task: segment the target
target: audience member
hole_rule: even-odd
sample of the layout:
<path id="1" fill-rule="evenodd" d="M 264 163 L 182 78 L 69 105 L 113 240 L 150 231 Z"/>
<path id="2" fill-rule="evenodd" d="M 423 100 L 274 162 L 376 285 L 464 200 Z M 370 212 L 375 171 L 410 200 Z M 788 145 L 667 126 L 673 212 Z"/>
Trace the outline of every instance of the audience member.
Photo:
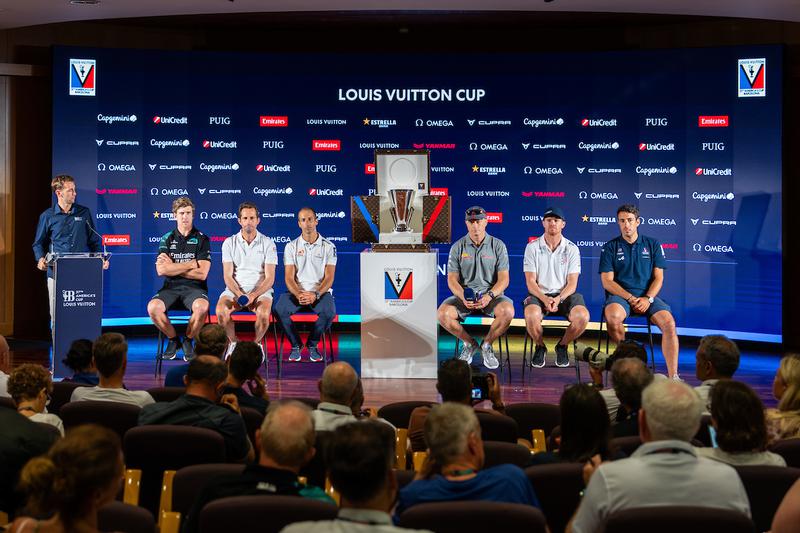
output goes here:
<path id="1" fill-rule="evenodd" d="M 711 388 L 710 402 L 712 426 L 716 435 L 716 448 L 695 448 L 698 455 L 733 465 L 761 465 L 786 466 L 785 459 L 779 455 L 766 450 L 767 436 L 764 409 L 762 402 L 750 387 L 740 382 L 726 379 L 720 381 Z"/>
<path id="2" fill-rule="evenodd" d="M 55 443 L 47 454 L 33 459 L 25 466 L 20 476 L 20 487 L 29 497 L 27 510 L 34 516 L 51 516 L 44 520 L 25 517 L 18 518 L 10 527 L 11 533 L 27 533 L 98 532 L 97 519 L 98 509 L 114 500 L 121 488 L 124 476 L 124 466 L 119 437 L 108 429 L 94 425 L 85 425 L 71 430 L 66 437 Z"/>
<path id="3" fill-rule="evenodd" d="M 436 388 L 443 402 L 453 402 L 473 406 L 472 393 L 472 371 L 467 362 L 459 359 L 454 358 L 443 361 L 438 367 Z M 428 448 L 424 438 L 424 427 L 426 418 L 432 407 L 422 406 L 412 411 L 408 425 L 408 436 L 412 451 L 423 451 Z M 488 372 L 487 376 L 488 388 L 488 399 L 492 404 L 492 410 L 475 409 L 477 411 L 502 415 L 505 411 L 498 380 L 494 373 Z"/>
<path id="4" fill-rule="evenodd" d="M 10 397 L 7 391 L 7 383 L 11 366 L 10 363 L 10 351 L 9 346 L 5 338 L 0 334 L 0 397 Z"/>
<path id="5" fill-rule="evenodd" d="M 800 519 L 800 479 L 798 479 L 787 492 L 777 510 L 773 518 L 771 529 L 771 533 L 796 533 Z"/>
<path id="6" fill-rule="evenodd" d="M 210 355 L 221 359 L 228 349 L 229 341 L 226 333 L 223 327 L 218 324 L 208 324 L 203 327 L 198 335 L 195 339 L 194 351 L 195 355 Z M 184 378 L 188 369 L 188 363 L 178 365 L 174 366 L 167 372 L 164 383 L 164 387 L 184 387 Z"/>
<path id="7" fill-rule="evenodd" d="M 695 450 L 689 443 L 699 428 L 702 410 L 702 403 L 696 392 L 684 383 L 671 380 L 660 380 L 654 382 L 644 390 L 639 416 L 640 436 L 643 443 L 630 458 L 601 464 L 598 456 L 584 465 L 585 494 L 566 531 L 579 533 L 600 531 L 609 515 L 624 509 L 670 505 L 681 505 L 730 509 L 750 516 L 749 499 L 736 471 L 728 465 L 697 456 Z"/>
<path id="8" fill-rule="evenodd" d="M 349 423 L 336 428 L 327 444 L 328 470 L 331 483 L 339 494 L 341 499 L 338 518 L 332 521 L 300 522 L 287 526 L 281 533 L 378 533 L 409 532 L 409 530 L 393 526 L 390 513 L 397 495 L 398 485 L 393 470 L 395 455 L 395 436 L 389 427 L 376 421 L 366 421 L 362 423 Z"/>
<path id="9" fill-rule="evenodd" d="M 93 344 L 91 340 L 87 339 L 77 339 L 71 343 L 70 347 L 62 363 L 73 371 L 73 376 L 64 380 L 72 382 L 95 386 L 99 384 L 99 377 L 93 363 L 92 352 Z"/>
<path id="10" fill-rule="evenodd" d="M 300 483 L 297 472 L 317 453 L 314 447 L 315 437 L 314 425 L 309 408 L 300 402 L 292 401 L 273 402 L 270 407 L 260 429 L 256 432 L 256 441 L 260 444 L 258 463 L 245 466 L 244 473 L 217 478 L 204 488 L 188 515 L 183 533 L 193 533 L 199 530 L 199 516 L 204 506 L 217 499 L 234 496 L 253 495 L 292 495 L 334 503 L 321 488 Z"/>
<path id="11" fill-rule="evenodd" d="M 435 406 L 426 417 L 424 428 L 425 440 L 428 445 L 428 456 L 420 479 L 414 481 L 400 491 L 396 512 L 398 516 L 408 508 L 421 503 L 451 501 L 478 500 L 525 504 L 539 507 L 539 503 L 531 485 L 522 469 L 514 465 L 506 464 L 484 469 L 484 452 L 480 426 L 473 409 L 460 403 L 447 402 Z"/>
<path id="12" fill-rule="evenodd" d="M 774 397 L 779 401 L 776 409 L 767 409 L 766 414 L 767 430 L 769 443 L 782 439 L 800 437 L 800 354 L 789 354 L 782 358 L 774 379 L 772 388 Z"/>
<path id="13" fill-rule="evenodd" d="M 720 379 L 731 379 L 738 368 L 740 359 L 740 354 L 737 344 L 723 335 L 709 335 L 702 338 L 696 352 L 696 377 L 703 382 L 695 388 L 705 407 L 705 414 L 709 413 L 711 409 L 709 401 L 710 390 Z"/>
<path id="14" fill-rule="evenodd" d="M 318 383 L 320 394 L 320 402 L 317 408 L 312 413 L 316 431 L 330 431 L 343 424 L 356 420 L 351 408 L 357 389 L 359 378 L 352 366 L 345 362 L 339 361 L 327 366 L 323 372 L 322 377 Z"/>
<path id="15" fill-rule="evenodd" d="M 559 404 L 561 417 L 559 450 L 552 452 L 537 453 L 530 458 L 533 465 L 561 462 L 585 462 L 598 453 L 603 460 L 612 458 L 609 450 L 610 422 L 604 401 L 594 387 L 589 384 L 577 384 L 567 388 L 561 396 Z"/>
<path id="16" fill-rule="evenodd" d="M 259 345 L 251 341 L 239 341 L 236 345 L 228 361 L 228 376 L 226 382 L 226 386 L 223 390 L 223 394 L 234 394 L 237 398 L 240 406 L 254 408 L 264 415 L 269 404 L 269 399 L 264 378 L 260 376 L 258 372 L 263 358 L 263 353 Z M 246 383 L 250 393 L 245 392 L 244 387 Z"/>
<path id="17" fill-rule="evenodd" d="M 74 390 L 71 397 L 71 401 L 109 401 L 134 405 L 141 407 L 155 403 L 153 399 L 147 391 L 130 391 L 124 388 L 124 377 L 127 366 L 127 356 L 128 346 L 124 336 L 118 333 L 104 333 L 94 341 L 92 350 L 94 365 L 100 374 L 99 385 L 92 387 L 79 387 Z"/>
<path id="18" fill-rule="evenodd" d="M 638 412 L 641 406 L 641 398 L 643 390 L 653 381 L 653 376 L 645 363 L 639 359 L 628 357 L 616 361 L 612 367 L 613 390 L 620 403 L 617 413 L 616 423 L 612 427 L 612 438 L 639 435 Z"/>
<path id="19" fill-rule="evenodd" d="M 184 425 L 211 429 L 221 434 L 225 442 L 227 458 L 229 462 L 251 462 L 255 455 L 248 437 L 246 427 L 242 418 L 236 396 L 231 394 L 222 395 L 227 375 L 227 367 L 221 359 L 206 354 L 191 359 L 185 380 L 186 393 L 172 402 L 161 402 L 143 407 L 139 417 L 139 425 Z"/>
<path id="20" fill-rule="evenodd" d="M 11 395 L 16 405 L 17 411 L 35 422 L 44 423 L 51 425 L 57 428 L 62 436 L 64 435 L 64 428 L 62 420 L 56 415 L 46 412 L 46 406 L 49 402 L 53 387 L 50 373 L 41 366 L 34 364 L 23 364 L 12 371 L 8 381 L 8 391 Z"/>
<path id="21" fill-rule="evenodd" d="M 57 437 L 41 425 L 11 409 L 0 407 L 0 510 L 12 517 L 23 502 L 19 494 L 15 492 L 21 469 L 31 458 L 46 453 Z"/>

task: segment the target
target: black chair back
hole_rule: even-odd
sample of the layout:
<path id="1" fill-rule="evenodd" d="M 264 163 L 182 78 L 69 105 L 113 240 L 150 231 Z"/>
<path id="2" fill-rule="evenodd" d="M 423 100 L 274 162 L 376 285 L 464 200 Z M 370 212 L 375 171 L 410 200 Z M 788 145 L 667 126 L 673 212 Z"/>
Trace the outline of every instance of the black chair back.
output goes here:
<path id="1" fill-rule="evenodd" d="M 415 505 L 402 513 L 399 519 L 399 527 L 431 530 L 437 533 L 463 533 L 467 531 L 517 531 L 529 533 L 544 533 L 546 529 L 545 517 L 539 509 L 527 505 L 486 501 L 452 501 L 454 502 L 426 503 Z"/>
<path id="2" fill-rule="evenodd" d="M 49 413 L 60 415 L 60 411 L 61 407 L 70 401 L 73 392 L 75 388 L 90 386 L 85 384 L 63 381 L 53 383 L 53 390 L 51 396 L 51 400 L 47 408 Z"/>
<path id="3" fill-rule="evenodd" d="M 332 432 L 326 431 L 317 431 L 315 439 L 315 445 L 316 453 L 310 462 L 300 469 L 298 476 L 305 476 L 309 484 L 322 488 L 325 486 L 327 458 L 327 444 Z"/>
<path id="4" fill-rule="evenodd" d="M 712 445 L 710 432 L 709 427 L 711 423 L 711 414 L 704 414 L 701 418 L 701 423 L 699 428 L 696 434 L 693 439 L 705 447 L 711 447 Z"/>
<path id="5" fill-rule="evenodd" d="M 734 466 L 745 488 L 750 503 L 752 519 L 758 531 L 766 531 L 770 530 L 773 517 L 778 507 L 789 489 L 800 476 L 800 469 L 777 466 Z"/>
<path id="6" fill-rule="evenodd" d="M 561 425 L 560 410 L 558 405 L 543 403 L 520 403 L 506 406 L 505 414 L 517 421 L 519 432 L 517 437 L 531 440 L 531 431 L 534 429 L 542 429 L 548 439 L 554 427 Z"/>
<path id="7" fill-rule="evenodd" d="M 625 437 L 619 437 L 611 439 L 610 444 L 610 449 L 620 451 L 629 457 L 634 453 L 642 443 L 640 436 L 627 436 Z"/>
<path id="8" fill-rule="evenodd" d="M 185 394 L 185 387 L 157 387 L 146 390 L 153 398 L 157 402 L 170 402 L 175 400 Z"/>
<path id="9" fill-rule="evenodd" d="M 781 456 L 785 459 L 787 466 L 794 467 L 800 467 L 800 438 L 792 438 L 790 439 L 785 439 L 774 442 L 769 448 L 769 450 Z"/>
<path id="10" fill-rule="evenodd" d="M 245 423 L 246 428 L 251 442 L 254 447 L 256 446 L 256 431 L 261 427 L 264 417 L 257 409 L 244 406 L 240 407 L 242 417 Z"/>
<path id="11" fill-rule="evenodd" d="M 562 532 L 580 503 L 580 492 L 584 487 L 582 470 L 584 465 L 576 463 L 558 463 L 533 466 L 524 470 L 533 487 L 545 516 L 551 532 Z"/>
<path id="12" fill-rule="evenodd" d="M 393 470 L 398 484 L 398 490 L 401 489 L 412 482 L 415 475 L 415 472 L 412 470 Z"/>
<path id="13" fill-rule="evenodd" d="M 385 419 L 397 428 L 408 428 L 410 418 L 412 411 L 418 407 L 424 406 L 431 407 L 436 404 L 432 402 L 422 401 L 405 401 L 401 402 L 396 402 L 385 405 L 378 410 L 378 417 Z"/>
<path id="14" fill-rule="evenodd" d="M 300 521 L 311 521 L 330 520 L 336 517 L 338 509 L 333 505 L 316 500 L 295 496 L 260 495 L 258 496 L 241 496 L 225 498 L 214 501 L 204 507 L 200 515 L 200 533 L 229 533 L 233 531 L 257 531 L 263 533 L 277 533 L 289 524 Z"/>
<path id="15" fill-rule="evenodd" d="M 155 533 L 156 529 L 155 521 L 153 515 L 147 510 L 140 507 L 123 503 L 118 501 L 114 501 L 99 509 L 97 515 L 99 531 L 110 531 L 126 533 Z"/>
<path id="16" fill-rule="evenodd" d="M 142 476 L 140 494 L 140 505 L 151 511 L 155 516 L 158 508 L 163 472 L 167 470 L 178 470 L 186 466 L 207 463 L 224 463 L 226 459 L 225 444 L 221 435 L 211 429 L 172 425 L 152 425 L 132 428 L 125 435 L 123 446 L 126 467 L 142 470 Z"/>
<path id="17" fill-rule="evenodd" d="M 208 483 L 218 477 L 241 474 L 245 467 L 241 464 L 234 464 L 216 463 L 214 464 L 203 464 L 184 467 L 177 471 L 173 479 L 173 489 L 172 510 L 181 513 L 182 518 L 186 517 L 199 496 Z"/>
<path id="18" fill-rule="evenodd" d="M 496 441 L 516 443 L 519 432 L 517 422 L 512 418 L 505 416 L 489 413 L 476 412 L 481 428 L 481 434 L 483 441 Z"/>
<path id="19" fill-rule="evenodd" d="M 530 450 L 524 446 L 514 443 L 495 441 L 484 441 L 484 447 L 485 459 L 484 468 L 505 464 L 512 464 L 524 468 L 529 466 L 531 458 Z"/>
<path id="20" fill-rule="evenodd" d="M 678 506 L 650 506 L 619 511 L 610 515 L 605 524 L 605 533 L 640 533 L 644 531 L 648 533 L 707 533 L 711 531 L 716 531 L 728 533 L 755 533 L 754 524 L 747 516 L 734 510 L 704 507 Z"/>
<path id="21" fill-rule="evenodd" d="M 16 405 L 12 398 L 8 397 L 0 397 L 0 407 L 7 408 L 14 410 L 16 410 Z"/>
<path id="22" fill-rule="evenodd" d="M 130 429 L 137 426 L 139 415 L 141 408 L 137 406 L 118 402 L 104 401 L 80 401 L 76 402 L 70 402 L 62 406 L 60 414 L 66 430 L 85 424 L 91 423 L 100 425 L 113 431 L 119 435 L 120 439 L 124 438 L 125 433 Z"/>

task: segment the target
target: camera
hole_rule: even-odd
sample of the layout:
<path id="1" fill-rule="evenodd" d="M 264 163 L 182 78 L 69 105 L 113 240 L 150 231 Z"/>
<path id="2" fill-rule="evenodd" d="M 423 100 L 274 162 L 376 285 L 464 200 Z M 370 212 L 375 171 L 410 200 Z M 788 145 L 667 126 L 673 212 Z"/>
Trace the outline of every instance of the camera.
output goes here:
<path id="1" fill-rule="evenodd" d="M 488 374 L 482 373 L 472 374 L 471 382 L 472 380 L 471 399 L 477 401 L 482 401 L 488 398 L 489 383 L 488 382 Z"/>
<path id="2" fill-rule="evenodd" d="M 576 358 L 586 362 L 596 369 L 604 370 L 608 370 L 607 365 L 609 362 L 609 358 L 607 354 L 581 343 L 577 343 L 575 348 Z"/>

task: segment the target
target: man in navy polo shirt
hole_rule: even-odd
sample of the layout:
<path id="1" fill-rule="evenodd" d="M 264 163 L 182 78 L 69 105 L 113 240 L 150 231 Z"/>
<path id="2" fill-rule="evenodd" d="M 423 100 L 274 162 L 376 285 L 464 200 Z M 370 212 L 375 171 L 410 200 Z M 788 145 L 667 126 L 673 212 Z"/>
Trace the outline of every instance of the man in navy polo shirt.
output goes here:
<path id="1" fill-rule="evenodd" d="M 604 244 L 601 254 L 599 270 L 603 286 L 607 294 L 605 305 L 605 316 L 611 341 L 618 344 L 625 336 L 624 321 L 631 312 L 647 316 L 662 331 L 662 351 L 667 367 L 669 378 L 678 379 L 678 356 L 679 346 L 674 318 L 671 313 L 670 306 L 657 296 L 663 284 L 666 259 L 662 246 L 656 239 L 638 234 L 639 210 L 635 205 L 625 204 L 617 209 L 617 220 L 622 235 Z"/>

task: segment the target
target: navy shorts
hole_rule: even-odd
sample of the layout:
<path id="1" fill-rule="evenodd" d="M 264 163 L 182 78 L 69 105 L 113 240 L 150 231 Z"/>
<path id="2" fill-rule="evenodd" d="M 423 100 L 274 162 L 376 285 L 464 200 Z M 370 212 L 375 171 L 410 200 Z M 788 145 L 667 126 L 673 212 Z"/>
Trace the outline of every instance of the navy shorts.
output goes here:
<path id="1" fill-rule="evenodd" d="M 193 302 L 197 299 L 203 299 L 207 301 L 208 297 L 206 291 L 200 288 L 185 285 L 169 288 L 162 288 L 158 293 L 154 295 L 152 299 L 159 299 L 164 303 L 167 310 L 170 310 L 179 300 L 187 310 L 191 311 Z"/>
<path id="2" fill-rule="evenodd" d="M 656 313 L 664 310 L 671 312 L 671 308 L 668 304 L 658 297 L 655 297 L 653 302 L 650 306 L 645 314 L 647 317 L 651 317 Z M 621 305 L 625 311 L 626 317 L 630 316 L 631 312 L 630 304 L 623 298 L 616 295 L 609 295 L 605 303 L 607 307 L 610 303 L 615 303 Z"/>

